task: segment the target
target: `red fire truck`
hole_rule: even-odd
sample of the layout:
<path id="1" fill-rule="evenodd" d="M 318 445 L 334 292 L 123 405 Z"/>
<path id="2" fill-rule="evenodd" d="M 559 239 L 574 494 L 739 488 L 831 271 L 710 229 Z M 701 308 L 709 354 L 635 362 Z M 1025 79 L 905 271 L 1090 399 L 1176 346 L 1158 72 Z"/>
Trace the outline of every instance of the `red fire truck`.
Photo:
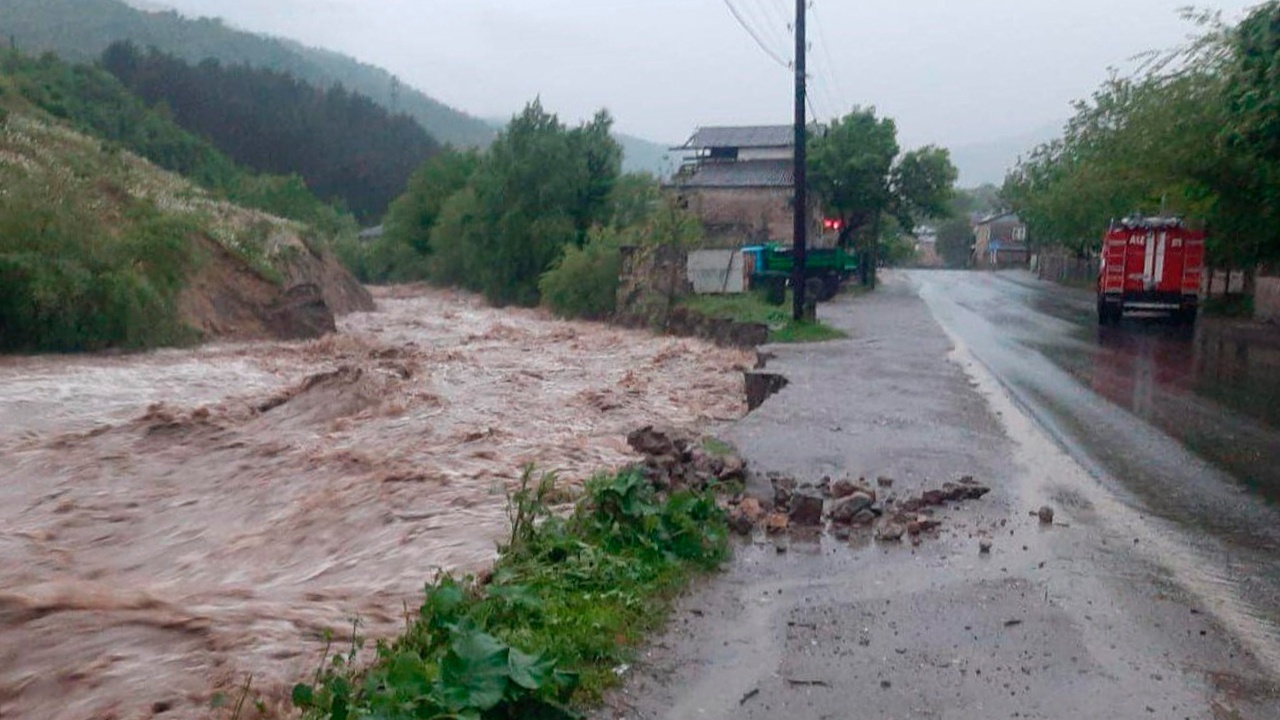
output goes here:
<path id="1" fill-rule="evenodd" d="M 1178 218 L 1144 218 L 1134 217 L 1112 224 L 1104 239 L 1097 289 L 1097 304 L 1099 323 L 1106 324 L 1118 322 L 1126 311 L 1168 313 L 1181 323 L 1195 323 L 1201 289 L 1205 250 L 1205 233 L 1190 229 Z"/>

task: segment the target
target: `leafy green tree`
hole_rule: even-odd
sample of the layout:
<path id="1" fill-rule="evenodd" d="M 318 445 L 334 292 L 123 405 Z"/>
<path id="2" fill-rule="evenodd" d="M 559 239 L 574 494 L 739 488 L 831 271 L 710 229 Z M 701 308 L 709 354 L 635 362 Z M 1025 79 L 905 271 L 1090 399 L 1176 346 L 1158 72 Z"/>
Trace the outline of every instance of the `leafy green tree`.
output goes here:
<path id="1" fill-rule="evenodd" d="M 609 222 L 611 198 L 620 173 L 621 147 L 610 137 L 611 118 L 603 111 L 586 124 L 570 130 L 536 100 L 510 123 L 479 162 L 464 191 L 445 203 L 429 238 L 434 279 L 482 292 L 494 304 L 536 305 L 539 301 L 538 280 L 559 260 L 567 246 L 583 246 L 592 227 Z"/>
<path id="2" fill-rule="evenodd" d="M 871 270 L 868 280 L 874 282 L 875 249 L 886 217 L 894 218 L 905 232 L 911 232 L 919 219 L 945 214 L 958 174 L 946 149 L 928 147 L 902 154 L 897 139 L 896 125 L 892 119 L 877 117 L 874 108 L 857 108 L 849 114 L 834 121 L 825 133 L 810 138 L 809 171 L 811 187 L 820 199 L 826 213 L 843 221 L 839 242 L 842 247 L 863 247 L 867 261 L 863 265 Z"/>
<path id="3" fill-rule="evenodd" d="M 615 227 L 623 228 L 645 222 L 662 203 L 663 199 L 660 184 L 657 178 L 647 173 L 627 173 L 618 179 L 614 187 L 610 203 L 609 224 Z"/>
<path id="4" fill-rule="evenodd" d="M 614 227 L 597 227 L 591 231 L 584 246 L 568 245 L 557 264 L 541 277 L 539 287 L 543 303 L 559 316 L 574 319 L 603 320 L 615 314 L 622 258 L 621 247 L 637 243 L 635 228 L 625 230 Z"/>
<path id="5" fill-rule="evenodd" d="M 1230 249 L 1231 259 L 1251 270 L 1259 262 L 1280 260 L 1280 108 L 1280 3 L 1273 0 L 1253 9 L 1231 35 L 1231 61 L 1224 72 L 1227 118 L 1224 140 L 1231 160 L 1230 184 L 1224 184 L 1216 225 L 1224 227 L 1234 234 L 1237 240 Z"/>

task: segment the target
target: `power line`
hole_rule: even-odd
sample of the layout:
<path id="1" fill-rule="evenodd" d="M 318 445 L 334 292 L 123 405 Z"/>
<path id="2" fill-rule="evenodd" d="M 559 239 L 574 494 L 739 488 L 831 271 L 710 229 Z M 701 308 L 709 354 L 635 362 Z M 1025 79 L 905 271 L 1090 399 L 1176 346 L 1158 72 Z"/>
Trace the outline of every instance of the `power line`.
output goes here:
<path id="1" fill-rule="evenodd" d="M 826 69 L 831 85 L 829 92 L 834 92 L 836 96 L 836 106 L 841 109 L 841 101 L 847 97 L 843 89 L 830 48 L 830 44 L 825 33 L 825 23 L 819 20 L 817 16 L 817 0 L 810 0 L 810 7 L 814 14 L 813 23 L 817 28 L 820 48 L 825 61 L 823 65 Z"/>
<path id="2" fill-rule="evenodd" d="M 768 27 L 775 31 L 782 47 L 788 50 L 783 55 L 788 55 L 793 52 L 794 38 L 792 21 L 788 20 L 786 11 L 780 10 L 773 0 L 758 0 L 760 7 L 760 11 Z"/>
<path id="3" fill-rule="evenodd" d="M 740 26 L 747 32 L 763 52 L 764 52 L 775 62 L 785 69 L 791 69 L 791 64 L 768 46 L 760 35 L 748 22 L 731 0 L 722 0 Z"/>

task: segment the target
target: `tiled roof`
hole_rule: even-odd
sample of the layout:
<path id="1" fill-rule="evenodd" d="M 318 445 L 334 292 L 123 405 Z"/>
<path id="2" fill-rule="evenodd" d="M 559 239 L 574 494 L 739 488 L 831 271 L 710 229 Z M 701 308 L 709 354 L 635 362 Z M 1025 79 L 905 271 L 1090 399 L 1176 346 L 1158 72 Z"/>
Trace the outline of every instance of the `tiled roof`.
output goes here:
<path id="1" fill-rule="evenodd" d="M 697 167 L 691 175 L 677 175 L 671 183 L 679 188 L 788 188 L 794 186 L 794 164 L 788 160 L 765 160 L 716 163 L 705 163 Z"/>
<path id="2" fill-rule="evenodd" d="M 793 126 L 782 125 L 777 126 L 711 127 L 699 128 L 694 135 L 681 149 L 736 148 L 771 148 L 794 147 L 795 133 Z"/>

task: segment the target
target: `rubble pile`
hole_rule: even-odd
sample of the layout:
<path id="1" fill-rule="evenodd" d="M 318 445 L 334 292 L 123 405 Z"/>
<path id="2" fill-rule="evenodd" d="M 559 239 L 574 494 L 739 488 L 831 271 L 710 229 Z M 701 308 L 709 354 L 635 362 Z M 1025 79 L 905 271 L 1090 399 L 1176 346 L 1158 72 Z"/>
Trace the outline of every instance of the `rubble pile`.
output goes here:
<path id="1" fill-rule="evenodd" d="M 879 477 L 873 487 L 865 478 L 833 480 L 827 476 L 817 483 L 801 483 L 792 477 L 772 474 L 769 478 L 773 492 L 772 503 L 768 506 L 758 498 L 743 498 L 730 507 L 730 524 L 736 532 L 746 535 L 761 527 L 767 534 L 776 535 L 790 530 L 816 532 L 826 528 L 838 539 L 849 539 L 857 529 L 872 531 L 877 541 L 889 543 L 909 539 L 917 545 L 923 536 L 935 533 L 943 523 L 934 516 L 935 510 L 954 504 L 981 499 L 992 490 L 966 475 L 955 482 L 947 482 L 939 489 L 927 490 L 916 496 L 900 499 L 892 493 L 893 478 Z"/>
<path id="2" fill-rule="evenodd" d="M 729 447 L 715 447 L 703 437 L 673 428 L 649 425 L 634 431 L 627 436 L 628 443 L 632 449 L 644 457 L 641 466 L 647 479 L 661 491 L 676 491 L 684 489 L 703 490 L 715 483 L 744 482 L 746 475 L 746 462 Z"/>

